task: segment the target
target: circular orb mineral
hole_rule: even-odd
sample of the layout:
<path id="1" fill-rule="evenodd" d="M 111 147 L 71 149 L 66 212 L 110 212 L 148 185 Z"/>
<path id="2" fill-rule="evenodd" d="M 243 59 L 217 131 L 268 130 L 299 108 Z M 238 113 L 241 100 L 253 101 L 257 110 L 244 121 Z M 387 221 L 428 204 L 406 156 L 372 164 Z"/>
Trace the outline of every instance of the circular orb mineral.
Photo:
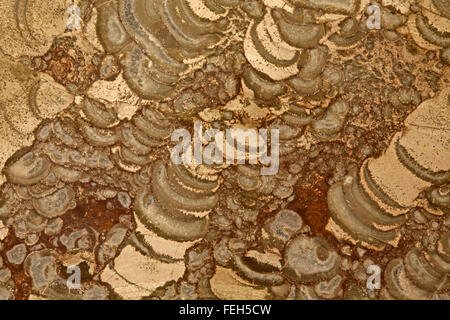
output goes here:
<path id="1" fill-rule="evenodd" d="M 0 55 L 0 299 L 450 299 L 450 7 L 447 0 L 80 0 L 12 0 L 2 1 Z M 183 161 L 176 161 L 174 149 L 183 153 Z M 228 132 L 239 132 L 230 143 Z"/>

